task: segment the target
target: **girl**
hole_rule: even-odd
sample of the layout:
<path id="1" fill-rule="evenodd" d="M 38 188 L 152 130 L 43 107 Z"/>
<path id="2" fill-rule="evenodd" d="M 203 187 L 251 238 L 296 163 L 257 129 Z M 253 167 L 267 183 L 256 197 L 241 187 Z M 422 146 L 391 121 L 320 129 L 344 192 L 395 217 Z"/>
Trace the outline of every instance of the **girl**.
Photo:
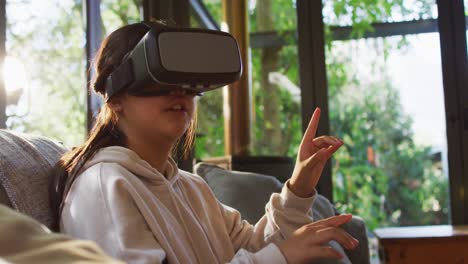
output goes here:
<path id="1" fill-rule="evenodd" d="M 206 183 L 200 177 L 178 169 L 174 161 L 170 156 L 180 138 L 186 133 L 185 148 L 189 149 L 193 141 L 195 122 L 195 95 L 183 89 L 176 89 L 168 95 L 160 96 L 137 97 L 121 92 L 108 98 L 87 141 L 63 156 L 60 162 L 62 170 L 55 178 L 52 205 L 60 221 L 60 230 L 79 238 L 94 240 L 110 255 L 130 263 L 302 263 L 319 258 L 343 258 L 341 254 L 325 244 L 333 239 L 348 249 L 356 248 L 358 241 L 338 227 L 351 219 L 351 215 L 342 215 L 316 222 L 311 217 L 311 206 L 315 197 L 315 187 L 326 162 L 343 143 L 339 140 L 329 136 L 315 137 L 320 114 L 319 108 L 315 111 L 302 141 L 292 177 L 284 186 L 280 194 L 274 193 L 266 206 L 265 216 L 254 226 L 242 220 L 239 212 L 218 202 Z M 132 49 L 149 29 L 142 24 L 132 24 L 118 29 L 105 39 L 96 57 L 96 79 L 94 83 L 94 90 L 106 97 L 105 81 L 111 72 L 118 67 L 125 55 Z"/>

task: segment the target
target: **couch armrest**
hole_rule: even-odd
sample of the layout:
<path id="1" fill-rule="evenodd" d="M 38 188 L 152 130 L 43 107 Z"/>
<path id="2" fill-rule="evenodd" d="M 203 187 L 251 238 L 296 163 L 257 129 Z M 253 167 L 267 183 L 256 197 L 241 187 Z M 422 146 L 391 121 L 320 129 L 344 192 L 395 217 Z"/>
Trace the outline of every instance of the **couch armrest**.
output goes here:
<path id="1" fill-rule="evenodd" d="M 3 186 L 1 184 L 0 187 L 0 205 L 4 205 L 10 208 L 14 208 L 13 207 L 9 198 Z"/>

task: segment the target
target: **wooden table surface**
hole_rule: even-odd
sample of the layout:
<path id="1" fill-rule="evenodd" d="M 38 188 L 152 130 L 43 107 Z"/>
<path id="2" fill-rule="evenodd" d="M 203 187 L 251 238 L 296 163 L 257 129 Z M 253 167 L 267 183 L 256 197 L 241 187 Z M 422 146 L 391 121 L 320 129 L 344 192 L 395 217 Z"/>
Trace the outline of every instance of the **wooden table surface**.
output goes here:
<path id="1" fill-rule="evenodd" d="M 455 237 L 459 236 L 463 237 L 468 236 L 468 225 L 453 226 L 451 225 L 435 225 L 431 226 L 394 227 L 386 228 L 377 228 L 374 232 L 379 239 L 407 239 L 430 238 L 434 238 Z"/>
<path id="2" fill-rule="evenodd" d="M 379 252 L 381 263 L 392 264 L 404 264 L 408 263 L 415 264 L 420 263 L 429 264 L 433 263 L 437 264 L 454 263 L 468 263 L 468 225 L 453 226 L 449 225 L 435 225 L 433 226 L 398 227 L 384 228 L 379 228 L 373 231 L 379 240 Z"/>

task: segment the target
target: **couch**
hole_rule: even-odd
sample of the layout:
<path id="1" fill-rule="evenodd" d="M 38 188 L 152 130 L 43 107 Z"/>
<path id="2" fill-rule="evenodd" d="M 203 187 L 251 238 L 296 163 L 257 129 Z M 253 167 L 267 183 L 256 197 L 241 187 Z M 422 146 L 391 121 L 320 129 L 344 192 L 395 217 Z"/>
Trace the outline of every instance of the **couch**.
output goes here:
<path id="1" fill-rule="evenodd" d="M 59 142 L 45 137 L 29 134 L 24 134 L 0 129 L 0 203 L 8 206 L 24 214 L 32 217 L 39 222 L 50 228 L 53 222 L 51 211 L 49 205 L 48 183 L 52 169 L 59 158 L 67 149 Z M 194 171 L 207 181 L 220 201 L 239 210 L 244 218 L 254 224 L 263 213 L 264 207 L 272 192 L 277 192 L 281 189 L 282 183 L 272 176 L 246 172 L 229 171 L 208 163 L 200 163 L 195 166 Z M 357 238 L 361 243 L 355 251 L 345 251 L 347 257 L 354 263 L 369 263 L 369 256 L 366 227 L 362 219 L 354 216 L 352 221 L 343 228 Z M 337 214 L 332 204 L 324 197 L 319 195 L 312 209 L 314 218 L 321 219 Z M 338 261 L 325 261 L 319 263 L 341 263 Z M 333 246 L 340 250 L 343 250 L 336 242 Z"/>

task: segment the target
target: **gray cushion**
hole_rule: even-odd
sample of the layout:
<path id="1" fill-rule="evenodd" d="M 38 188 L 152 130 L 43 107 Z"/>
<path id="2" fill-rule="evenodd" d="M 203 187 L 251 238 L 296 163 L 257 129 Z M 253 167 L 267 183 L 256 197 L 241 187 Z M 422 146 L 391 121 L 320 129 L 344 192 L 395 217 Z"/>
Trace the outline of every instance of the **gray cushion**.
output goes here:
<path id="1" fill-rule="evenodd" d="M 13 208 L 13 207 L 9 198 L 6 192 L 6 191 L 2 185 L 0 185 L 0 205 L 4 205 L 8 207 Z"/>
<path id="2" fill-rule="evenodd" d="M 48 187 L 51 171 L 60 157 L 66 150 L 60 143 L 44 137 L 27 134 L 23 134 L 5 130 L 0 130 L 0 183 L 9 199 L 12 207 L 20 212 L 30 216 L 49 227 L 52 223 L 52 218 L 49 203 Z"/>
<path id="3" fill-rule="evenodd" d="M 213 191 L 216 197 L 223 203 L 237 209 L 242 213 L 242 217 L 252 223 L 257 222 L 264 214 L 264 208 L 272 193 L 276 192 L 280 192 L 283 185 L 279 180 L 274 177 L 267 175 L 249 172 L 229 171 L 215 165 L 201 162 L 194 167 L 194 172 L 204 178 Z M 323 195 L 318 195 L 313 205 L 313 217 L 318 220 L 336 215 L 336 212 L 332 204 Z"/>
<path id="4" fill-rule="evenodd" d="M 222 203 L 237 209 L 242 214 L 242 218 L 251 223 L 255 223 L 264 215 L 264 208 L 270 197 L 273 192 L 280 192 L 283 184 L 275 178 L 270 176 L 254 173 L 234 171 L 229 171 L 214 165 L 203 163 L 199 163 L 194 167 L 194 172 L 204 178 L 213 191 L 215 195 Z"/>

